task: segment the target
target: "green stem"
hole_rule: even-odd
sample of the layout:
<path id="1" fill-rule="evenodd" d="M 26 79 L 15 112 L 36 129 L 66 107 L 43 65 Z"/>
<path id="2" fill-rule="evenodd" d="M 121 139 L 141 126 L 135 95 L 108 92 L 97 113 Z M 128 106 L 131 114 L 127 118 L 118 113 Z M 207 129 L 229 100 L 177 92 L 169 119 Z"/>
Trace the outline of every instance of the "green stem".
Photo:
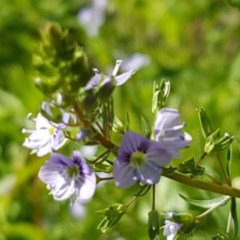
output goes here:
<path id="1" fill-rule="evenodd" d="M 197 162 L 196 165 L 197 165 L 204 159 L 207 154 L 205 151 Z"/>
<path id="2" fill-rule="evenodd" d="M 136 201 L 137 197 L 140 197 L 145 195 L 151 187 L 151 185 L 144 185 L 130 200 L 130 201 L 125 204 L 126 209 L 127 208 Z"/>
<path id="3" fill-rule="evenodd" d="M 152 211 L 156 210 L 155 209 L 155 185 L 156 184 L 152 185 Z"/>
<path id="4" fill-rule="evenodd" d="M 226 182 L 230 187 L 231 185 L 231 183 L 227 175 L 225 170 L 224 169 L 222 162 L 218 153 L 216 153 L 216 155 L 220 169 L 223 175 Z"/>
<path id="5" fill-rule="evenodd" d="M 225 185 L 220 185 L 218 184 L 205 182 L 197 180 L 194 179 L 177 173 L 171 173 L 163 171 L 162 176 L 163 176 L 178 182 L 192 187 L 208 191 L 221 194 L 224 195 L 226 195 L 237 198 L 240 198 L 240 189 L 238 189 Z"/>
<path id="6" fill-rule="evenodd" d="M 92 122 L 91 122 L 85 118 L 84 113 L 77 99 L 73 103 L 73 107 L 75 111 L 75 112 L 78 116 L 81 121 L 85 127 L 91 128 L 94 133 L 96 133 L 94 141 L 95 139 L 98 142 L 107 149 L 111 150 L 114 153 L 116 153 L 117 149 L 117 146 L 109 140 L 104 136 L 101 134 L 93 127 Z"/>

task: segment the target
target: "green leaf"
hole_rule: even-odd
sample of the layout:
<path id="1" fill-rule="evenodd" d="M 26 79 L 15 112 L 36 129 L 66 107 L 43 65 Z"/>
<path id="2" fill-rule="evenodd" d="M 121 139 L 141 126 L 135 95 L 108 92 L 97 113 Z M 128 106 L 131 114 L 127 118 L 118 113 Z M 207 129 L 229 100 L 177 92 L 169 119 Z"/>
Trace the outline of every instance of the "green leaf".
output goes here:
<path id="1" fill-rule="evenodd" d="M 142 115 L 141 118 L 141 125 L 144 132 L 144 134 L 146 137 L 150 137 L 151 135 L 151 131 L 148 123 L 144 117 Z"/>
<path id="2" fill-rule="evenodd" d="M 227 155 L 226 170 L 227 175 L 229 178 L 230 180 L 231 178 L 231 167 L 230 167 L 232 159 L 232 147 L 231 146 L 233 145 L 230 145 L 229 149 L 228 147 Z"/>
<path id="3" fill-rule="evenodd" d="M 196 165 L 196 164 L 193 158 L 189 160 L 179 164 L 177 168 L 177 171 L 184 174 L 192 174 L 193 176 L 197 175 L 201 175 L 203 174 L 205 169 L 203 167 Z"/>
<path id="4" fill-rule="evenodd" d="M 112 173 L 113 169 L 113 167 L 111 165 L 103 163 L 98 163 L 94 165 L 93 168 L 94 172 L 99 172 Z"/>
<path id="5" fill-rule="evenodd" d="M 237 240 L 238 234 L 238 222 L 237 209 L 236 200 L 237 199 L 233 198 L 231 200 L 231 216 L 233 220 L 234 226 L 234 233 L 233 238 L 230 239 L 234 240 Z"/>
<path id="6" fill-rule="evenodd" d="M 103 215 L 104 217 L 98 225 L 96 228 L 104 233 L 111 228 L 117 224 L 125 213 L 126 213 L 126 209 L 125 205 L 118 203 L 114 203 L 116 204 L 113 204 L 107 208 L 102 210 L 97 211 L 97 213 Z"/>
<path id="7" fill-rule="evenodd" d="M 181 194 L 179 194 L 180 197 L 190 204 L 194 206 L 195 206 L 208 209 L 219 205 L 220 206 L 225 205 L 229 199 L 229 196 L 222 196 L 217 198 L 206 200 L 201 200 L 191 199 Z"/>
<path id="8" fill-rule="evenodd" d="M 201 107 L 200 107 L 196 110 L 198 111 L 198 115 L 201 129 L 203 137 L 206 138 L 213 133 L 213 128 L 210 120 L 205 109 Z"/>

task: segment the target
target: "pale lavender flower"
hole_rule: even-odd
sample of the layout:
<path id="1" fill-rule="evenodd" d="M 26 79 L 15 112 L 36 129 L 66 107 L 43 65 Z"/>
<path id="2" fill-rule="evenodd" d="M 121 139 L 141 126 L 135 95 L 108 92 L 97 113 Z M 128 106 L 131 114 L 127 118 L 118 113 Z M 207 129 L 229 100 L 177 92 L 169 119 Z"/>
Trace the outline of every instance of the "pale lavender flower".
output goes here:
<path id="1" fill-rule="evenodd" d="M 39 172 L 39 177 L 43 182 L 47 184 L 47 188 L 51 190 L 50 192 L 53 196 L 55 200 L 64 200 L 70 198 L 73 200 L 78 199 L 85 200 L 90 199 L 93 195 L 95 191 L 96 185 L 96 177 L 95 175 L 85 161 L 80 152 L 74 151 L 73 154 L 73 158 L 71 159 L 61 154 L 56 153 L 52 153 L 50 158 L 41 168 Z"/>
<path id="2" fill-rule="evenodd" d="M 49 153 L 53 150 L 57 150 L 63 146 L 66 142 L 67 140 L 65 137 L 63 129 L 65 128 L 65 124 L 56 124 L 46 119 L 40 112 L 35 119 L 31 117 L 33 116 L 29 115 L 29 119 L 33 120 L 35 122 L 36 128 L 35 130 L 31 130 L 23 129 L 22 132 L 25 133 L 30 133 L 30 136 L 26 138 L 23 144 L 26 148 L 32 149 L 31 153 L 35 153 L 38 155 L 37 156 L 41 157 Z"/>
<path id="3" fill-rule="evenodd" d="M 163 143 L 169 147 L 175 150 L 178 150 L 184 148 L 189 145 L 190 141 L 191 143 L 192 137 L 187 133 L 182 131 L 185 125 L 184 123 L 180 123 L 180 115 L 178 110 L 177 109 L 167 108 L 163 108 L 157 112 L 157 116 L 154 127 L 154 131 L 156 140 Z"/>
<path id="4" fill-rule="evenodd" d="M 178 156 L 176 152 L 171 150 L 167 148 L 161 143 L 156 141 L 152 141 L 141 135 L 130 131 L 128 131 L 124 136 L 123 140 L 119 148 L 117 158 L 114 164 L 114 177 L 116 185 L 120 187 L 128 187 L 134 184 L 138 181 L 143 184 L 154 184 L 158 182 L 161 176 L 162 168 L 169 163 L 172 158 Z"/>
<path id="5" fill-rule="evenodd" d="M 91 78 L 87 84 L 84 89 L 87 91 L 88 90 L 96 89 L 97 88 L 101 88 L 104 86 L 109 86 L 110 89 L 116 87 L 114 86 L 119 86 L 125 83 L 134 73 L 133 69 L 126 72 L 121 74 L 122 75 L 117 75 L 117 74 L 122 63 L 122 60 L 117 60 L 114 68 L 111 75 L 109 76 L 104 75 L 100 74 L 95 68 L 95 75 Z"/>
<path id="6" fill-rule="evenodd" d="M 107 6 L 107 0 L 93 0 L 91 5 L 88 6 L 83 8 L 79 13 L 78 16 L 79 23 L 83 26 L 88 34 L 93 37 L 97 35 L 98 35 L 99 28 L 100 28 L 105 21 L 105 10 Z"/>
<path id="7" fill-rule="evenodd" d="M 134 54 L 129 57 L 130 58 L 125 59 L 121 67 L 122 70 L 124 71 L 128 71 L 133 68 L 136 71 L 150 64 L 151 61 L 149 56 L 148 56 L 144 54 L 138 53 L 134 53 Z"/>
<path id="8" fill-rule="evenodd" d="M 175 222 L 173 222 L 169 220 L 165 220 L 165 224 L 163 232 L 163 235 L 167 237 L 167 240 L 173 240 L 176 234 L 181 227 L 182 225 Z"/>

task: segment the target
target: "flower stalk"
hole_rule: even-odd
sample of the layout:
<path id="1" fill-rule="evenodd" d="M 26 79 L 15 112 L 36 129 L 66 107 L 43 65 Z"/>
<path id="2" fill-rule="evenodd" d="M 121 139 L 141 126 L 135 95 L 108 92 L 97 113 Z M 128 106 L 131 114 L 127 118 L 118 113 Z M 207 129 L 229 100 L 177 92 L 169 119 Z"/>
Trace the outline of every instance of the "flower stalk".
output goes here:
<path id="1" fill-rule="evenodd" d="M 196 180 L 192 178 L 182 175 L 178 173 L 168 173 L 165 171 L 163 171 L 162 176 L 166 177 L 177 182 L 199 189 L 208 191 L 221 194 L 224 195 L 226 195 L 237 198 L 240 198 L 240 189 L 238 189 L 231 187 L 227 185 L 221 185 L 213 183 L 210 183 L 202 181 Z"/>

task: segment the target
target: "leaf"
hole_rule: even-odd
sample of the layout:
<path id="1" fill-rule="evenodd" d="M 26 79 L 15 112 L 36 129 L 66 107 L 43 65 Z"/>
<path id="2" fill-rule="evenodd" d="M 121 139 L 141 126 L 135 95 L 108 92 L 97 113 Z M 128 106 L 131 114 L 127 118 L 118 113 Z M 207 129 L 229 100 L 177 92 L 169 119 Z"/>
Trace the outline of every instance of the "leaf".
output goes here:
<path id="1" fill-rule="evenodd" d="M 187 197 L 182 194 L 179 194 L 180 197 L 187 202 L 192 205 L 195 206 L 208 209 L 217 206 L 221 206 L 226 204 L 229 199 L 229 196 L 223 196 L 216 198 L 208 200 L 201 200 L 191 199 Z"/>
<path id="2" fill-rule="evenodd" d="M 226 168 L 226 172 L 229 179 L 231 179 L 231 169 L 230 171 L 231 168 L 230 167 L 232 159 L 232 149 L 231 145 L 230 145 L 227 151 L 227 157 Z"/>
<path id="3" fill-rule="evenodd" d="M 201 107 L 200 107 L 196 110 L 198 111 L 198 115 L 200 124 L 203 137 L 206 138 L 213 133 L 213 128 L 210 120 L 205 109 Z"/>
<path id="4" fill-rule="evenodd" d="M 141 118 L 141 125 L 144 132 L 144 134 L 146 137 L 150 137 L 151 133 L 151 131 L 148 123 L 144 117 L 142 115 Z"/>
<path id="5" fill-rule="evenodd" d="M 201 175 L 203 174 L 205 169 L 203 167 L 196 165 L 196 164 L 193 158 L 189 160 L 179 164 L 177 170 L 179 172 L 185 174 L 192 174 L 193 176 L 196 175 Z"/>
<path id="6" fill-rule="evenodd" d="M 114 203 L 116 204 L 113 204 L 107 208 L 102 210 L 97 211 L 98 214 L 104 215 L 104 217 L 99 224 L 98 223 L 97 229 L 102 231 L 104 233 L 111 228 L 117 224 L 125 213 L 126 211 L 126 207 L 122 204 L 118 203 Z"/>
<path id="7" fill-rule="evenodd" d="M 234 226 L 234 234 L 233 238 L 230 239 L 234 240 L 237 240 L 238 234 L 238 220 L 237 211 L 236 200 L 237 199 L 233 198 L 231 200 L 231 215 L 233 220 Z"/>
<path id="8" fill-rule="evenodd" d="M 113 169 L 113 167 L 111 165 L 102 163 L 98 163 L 94 165 L 93 168 L 94 172 L 99 172 L 112 173 Z"/>

